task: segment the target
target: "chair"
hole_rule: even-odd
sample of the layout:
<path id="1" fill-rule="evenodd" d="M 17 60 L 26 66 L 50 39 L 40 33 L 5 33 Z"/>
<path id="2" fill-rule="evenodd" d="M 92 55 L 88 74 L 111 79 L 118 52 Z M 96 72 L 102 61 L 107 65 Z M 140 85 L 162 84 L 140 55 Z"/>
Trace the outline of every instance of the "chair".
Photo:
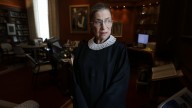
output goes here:
<path id="1" fill-rule="evenodd" d="M 1 43 L 1 48 L 3 51 L 2 57 L 3 59 L 7 59 L 7 57 L 9 61 L 12 60 L 13 60 L 14 54 L 13 48 L 11 44 L 9 43 Z"/>
<path id="2" fill-rule="evenodd" d="M 145 66 L 138 68 L 138 77 L 136 81 L 136 86 L 137 92 L 142 92 L 140 91 L 145 92 L 149 91 L 151 76 L 151 67 L 149 66 Z"/>
<path id="3" fill-rule="evenodd" d="M 29 63 L 30 63 L 32 68 L 33 76 L 32 82 L 35 83 L 36 81 L 34 80 L 38 80 L 38 75 L 44 73 L 48 73 L 52 74 L 53 70 L 53 68 L 50 62 L 48 61 L 43 62 L 43 61 L 40 62 L 36 60 L 31 56 L 28 54 L 26 54 L 26 56 L 28 59 Z"/>
<path id="4" fill-rule="evenodd" d="M 26 54 L 24 50 L 24 49 L 19 46 L 17 46 L 13 47 L 13 48 L 15 60 L 16 58 L 20 60 L 18 61 L 22 60 L 25 60 L 26 55 L 24 54 Z"/>
<path id="5" fill-rule="evenodd" d="M 9 43 L 1 43 L 1 47 L 3 50 L 3 54 L 14 54 L 12 45 Z"/>

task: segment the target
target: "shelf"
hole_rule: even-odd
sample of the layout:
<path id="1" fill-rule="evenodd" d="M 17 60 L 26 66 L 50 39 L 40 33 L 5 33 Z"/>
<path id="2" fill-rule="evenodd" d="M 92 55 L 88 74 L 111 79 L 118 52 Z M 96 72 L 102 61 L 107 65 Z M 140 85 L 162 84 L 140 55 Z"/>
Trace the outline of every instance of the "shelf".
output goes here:
<path id="1" fill-rule="evenodd" d="M 27 13 L 26 9 L 23 9 L 11 8 L 11 10 L 9 6 L 6 7 L 8 8 L 1 8 L 0 6 L 0 36 L 1 34 L 0 40 L 1 40 L 0 42 L 6 42 L 8 38 L 9 39 L 12 39 L 13 43 L 15 38 L 18 38 L 19 42 L 21 42 L 28 41 L 29 37 L 28 21 L 27 17 Z M 15 27 L 12 29 L 15 30 L 16 35 L 11 35 L 11 34 L 6 31 L 8 31 L 7 24 L 12 24 L 13 26 L 11 27 Z"/>
<path id="2" fill-rule="evenodd" d="M 153 3 L 148 3 L 148 1 L 146 0 L 146 4 L 143 4 L 137 7 L 137 16 L 136 29 L 136 33 L 146 33 L 152 35 L 153 35 L 157 34 L 157 30 L 159 17 L 160 4 L 159 2 L 155 2 L 152 4 Z"/>

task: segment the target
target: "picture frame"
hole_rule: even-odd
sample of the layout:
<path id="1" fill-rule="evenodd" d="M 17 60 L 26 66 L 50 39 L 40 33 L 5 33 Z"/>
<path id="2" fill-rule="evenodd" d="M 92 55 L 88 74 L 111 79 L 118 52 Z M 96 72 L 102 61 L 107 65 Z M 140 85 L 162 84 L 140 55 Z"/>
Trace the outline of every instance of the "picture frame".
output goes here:
<path id="1" fill-rule="evenodd" d="M 123 26 L 122 22 L 117 21 L 113 22 L 113 24 L 111 34 L 115 37 L 122 37 L 122 32 Z"/>
<path id="2" fill-rule="evenodd" d="M 8 35 L 16 35 L 16 33 L 15 24 L 7 23 L 7 29 Z"/>
<path id="3" fill-rule="evenodd" d="M 73 33 L 89 33 L 89 28 L 90 30 L 89 25 L 89 5 L 71 5 L 69 6 L 70 16 L 69 14 L 70 18 L 70 32 Z"/>

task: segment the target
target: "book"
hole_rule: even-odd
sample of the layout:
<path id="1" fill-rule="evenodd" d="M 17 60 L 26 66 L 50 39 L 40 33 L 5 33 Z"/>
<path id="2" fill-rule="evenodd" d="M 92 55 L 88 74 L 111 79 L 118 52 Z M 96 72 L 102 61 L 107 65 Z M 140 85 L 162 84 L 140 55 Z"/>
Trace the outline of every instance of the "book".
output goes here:
<path id="1" fill-rule="evenodd" d="M 182 71 L 181 70 L 177 71 L 176 70 L 174 65 L 172 64 L 174 63 L 169 63 L 171 64 L 167 64 L 155 67 L 152 67 L 152 80 L 159 80 L 167 78 L 176 77 L 182 75 Z"/>
<path id="2" fill-rule="evenodd" d="M 166 100 L 162 102 L 162 103 L 158 105 L 158 108 L 192 108 L 192 92 L 186 87 L 184 88 L 178 92 L 176 93 L 172 96 Z"/>

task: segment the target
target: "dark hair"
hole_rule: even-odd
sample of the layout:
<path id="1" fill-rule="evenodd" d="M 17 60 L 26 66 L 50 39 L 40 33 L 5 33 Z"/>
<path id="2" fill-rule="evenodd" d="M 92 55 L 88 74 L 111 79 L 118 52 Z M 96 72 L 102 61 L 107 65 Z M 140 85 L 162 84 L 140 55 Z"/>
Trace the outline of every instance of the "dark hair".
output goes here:
<path id="1" fill-rule="evenodd" d="M 104 3 L 96 3 L 96 4 L 92 6 L 90 13 L 90 21 L 92 21 L 94 19 L 95 15 L 95 13 L 101 10 L 109 10 L 109 11 L 111 14 L 110 9 L 109 5 L 108 5 Z"/>

